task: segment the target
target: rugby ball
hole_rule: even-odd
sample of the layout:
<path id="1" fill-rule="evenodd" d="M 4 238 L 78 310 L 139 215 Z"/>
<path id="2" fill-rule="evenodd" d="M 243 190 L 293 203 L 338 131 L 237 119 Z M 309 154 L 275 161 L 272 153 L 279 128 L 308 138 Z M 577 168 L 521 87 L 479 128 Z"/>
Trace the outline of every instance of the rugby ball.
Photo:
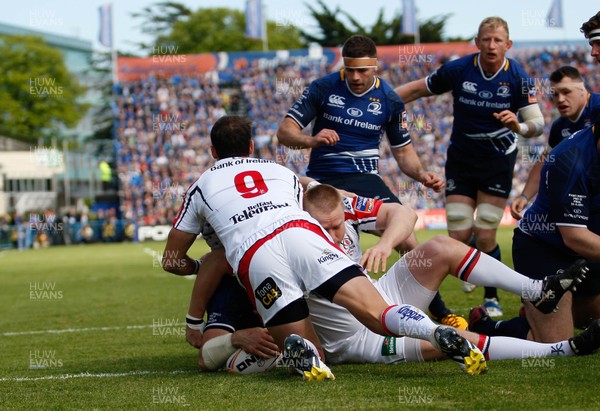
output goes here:
<path id="1" fill-rule="evenodd" d="M 281 356 L 277 356 L 266 359 L 261 358 L 253 354 L 248 353 L 241 349 L 238 349 L 230 356 L 226 363 L 226 369 L 229 373 L 238 374 L 251 374 L 269 371 L 275 367 Z"/>

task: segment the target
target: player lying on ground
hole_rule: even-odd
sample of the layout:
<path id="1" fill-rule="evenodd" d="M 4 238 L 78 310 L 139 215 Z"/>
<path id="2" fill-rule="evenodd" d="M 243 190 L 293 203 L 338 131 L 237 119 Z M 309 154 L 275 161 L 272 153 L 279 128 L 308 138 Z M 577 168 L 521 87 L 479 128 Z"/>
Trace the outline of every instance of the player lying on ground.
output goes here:
<path id="1" fill-rule="evenodd" d="M 334 379 L 333 374 L 317 355 L 319 342 L 309 318 L 304 292 L 313 291 L 344 307 L 372 331 L 382 335 L 413 337 L 428 340 L 449 356 L 456 359 L 468 373 L 477 374 L 486 370 L 485 359 L 479 349 L 459 335 L 450 327 L 436 325 L 407 306 L 390 306 L 381 296 L 358 265 L 345 255 L 316 221 L 302 209 L 302 187 L 292 171 L 274 162 L 250 157 L 254 149 L 251 133 L 251 120 L 236 116 L 223 116 L 215 123 L 211 131 L 211 153 L 217 161 L 186 191 L 180 211 L 169 234 L 163 255 L 163 268 L 167 271 L 185 275 L 198 273 L 199 264 L 186 253 L 208 224 L 223 244 L 227 260 L 253 302 L 262 320 L 278 347 L 297 362 L 297 369 L 307 380 Z"/>
<path id="2" fill-rule="evenodd" d="M 428 241 L 402 257 L 375 285 L 387 302 L 393 304 L 411 304 L 420 308 L 427 307 L 430 300 L 448 272 L 457 274 L 474 276 L 476 282 L 484 285 L 490 282 L 518 293 L 529 292 L 543 286 L 547 289 L 551 283 L 535 284 L 488 256 L 449 237 L 439 236 Z M 378 273 L 380 264 L 385 271 L 385 262 L 395 242 L 401 240 L 403 229 L 393 229 L 397 225 L 404 226 L 414 224 L 414 220 L 399 219 L 401 206 L 397 204 L 384 204 L 380 201 L 360 197 L 341 199 L 333 186 L 319 185 L 306 192 L 304 204 L 306 210 L 313 215 L 352 259 Z M 311 293 L 308 299 L 311 319 L 325 351 L 326 359 L 333 363 L 390 363 L 444 359 L 443 355 L 426 341 L 409 338 L 384 337 L 371 332 L 353 318 L 347 310 Z M 230 302 L 243 299 L 242 289 L 233 285 L 221 286 L 211 301 L 204 347 L 200 356 L 200 365 L 205 369 L 220 369 L 240 345 L 230 342 L 244 340 L 243 335 L 249 334 L 250 330 L 243 330 L 244 324 L 258 324 L 249 310 L 239 309 Z M 504 337 L 491 338 L 464 331 L 458 331 L 481 349 L 488 359 L 522 358 L 528 356 L 573 355 L 575 348 L 580 354 L 592 352 L 600 343 L 600 330 L 597 325 L 578 338 L 551 344 L 542 344 Z M 383 230 L 384 235 L 376 245 L 362 254 L 359 243 L 358 230 L 371 230 L 375 228 Z M 253 347 L 243 349 L 264 359 L 276 354 L 274 347 L 268 343 L 259 348 Z M 267 339 L 258 327 L 253 329 L 261 339 Z M 189 311 L 198 315 L 193 299 Z M 551 310 L 551 304 L 539 309 Z"/>

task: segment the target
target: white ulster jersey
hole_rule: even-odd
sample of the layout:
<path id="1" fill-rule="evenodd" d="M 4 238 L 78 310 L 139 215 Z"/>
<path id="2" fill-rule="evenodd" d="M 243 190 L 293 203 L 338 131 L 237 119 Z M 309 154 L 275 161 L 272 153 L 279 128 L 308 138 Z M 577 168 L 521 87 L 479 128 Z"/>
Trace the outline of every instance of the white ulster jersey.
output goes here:
<path id="1" fill-rule="evenodd" d="M 207 224 L 211 226 L 225 247 L 228 260 L 236 273 L 239 260 L 245 251 L 257 240 L 272 233 L 274 229 L 289 221 L 297 219 L 307 219 L 315 222 L 302 208 L 302 188 L 296 175 L 290 170 L 272 161 L 246 157 L 234 157 L 217 161 L 212 167 L 204 172 L 189 188 L 184 197 L 184 201 L 178 214 L 174 221 L 173 227 L 182 231 L 195 234 L 201 233 Z"/>

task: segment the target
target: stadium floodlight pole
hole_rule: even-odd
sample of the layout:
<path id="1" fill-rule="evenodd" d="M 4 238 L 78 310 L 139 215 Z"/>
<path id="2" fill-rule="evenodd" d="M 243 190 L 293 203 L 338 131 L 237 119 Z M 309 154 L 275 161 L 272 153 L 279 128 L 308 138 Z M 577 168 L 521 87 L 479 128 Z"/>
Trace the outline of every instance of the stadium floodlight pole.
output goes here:
<path id="1" fill-rule="evenodd" d="M 264 15 L 264 8 L 263 10 L 261 6 L 262 22 L 262 33 L 263 51 L 268 51 L 268 44 L 267 25 L 267 21 Z"/>
<path id="2" fill-rule="evenodd" d="M 111 69 L 113 86 L 118 83 L 117 68 L 117 53 L 115 48 L 114 33 L 113 11 L 113 7 L 112 3 L 108 3 L 99 7 L 100 27 L 98 41 L 99 39 L 100 44 L 110 49 L 111 53 Z"/>
<path id="3" fill-rule="evenodd" d="M 118 82 L 118 66 L 117 53 L 116 49 L 113 48 L 111 51 L 111 57 L 112 65 L 111 63 L 112 69 L 112 76 L 113 86 L 117 84 Z"/>
<path id="4" fill-rule="evenodd" d="M 415 0 L 403 0 L 402 3 L 402 23 L 401 21 L 402 34 L 409 35 L 413 35 L 415 44 L 420 44 L 420 33 L 415 3 Z"/>
<path id="5" fill-rule="evenodd" d="M 64 186 L 64 195 L 65 207 L 71 207 L 71 192 L 69 170 L 69 164 L 71 161 L 71 157 L 68 151 L 68 143 L 66 139 L 63 139 L 62 143 L 64 156 L 64 172 L 63 176 Z"/>
<path id="6" fill-rule="evenodd" d="M 115 47 L 115 43 L 114 34 L 115 36 L 114 27 L 114 22 L 112 18 L 110 20 L 111 43 L 110 45 L 111 49 L 111 64 L 112 72 L 113 90 L 118 81 L 118 72 L 117 70 L 118 66 L 117 55 L 117 51 Z M 112 9 L 112 2 L 111 7 Z"/>

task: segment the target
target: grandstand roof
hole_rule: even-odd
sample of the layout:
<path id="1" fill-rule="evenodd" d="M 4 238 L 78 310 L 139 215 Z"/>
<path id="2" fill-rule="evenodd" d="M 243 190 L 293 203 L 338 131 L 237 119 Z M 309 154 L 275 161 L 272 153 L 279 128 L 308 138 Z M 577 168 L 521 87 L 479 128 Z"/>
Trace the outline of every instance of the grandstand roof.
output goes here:
<path id="1" fill-rule="evenodd" d="M 73 37 L 60 35 L 11 25 L 3 23 L 0 23 L 0 34 L 11 35 L 36 35 L 42 37 L 49 44 L 59 48 L 68 49 L 85 52 L 92 52 L 92 43 L 91 41 Z"/>

